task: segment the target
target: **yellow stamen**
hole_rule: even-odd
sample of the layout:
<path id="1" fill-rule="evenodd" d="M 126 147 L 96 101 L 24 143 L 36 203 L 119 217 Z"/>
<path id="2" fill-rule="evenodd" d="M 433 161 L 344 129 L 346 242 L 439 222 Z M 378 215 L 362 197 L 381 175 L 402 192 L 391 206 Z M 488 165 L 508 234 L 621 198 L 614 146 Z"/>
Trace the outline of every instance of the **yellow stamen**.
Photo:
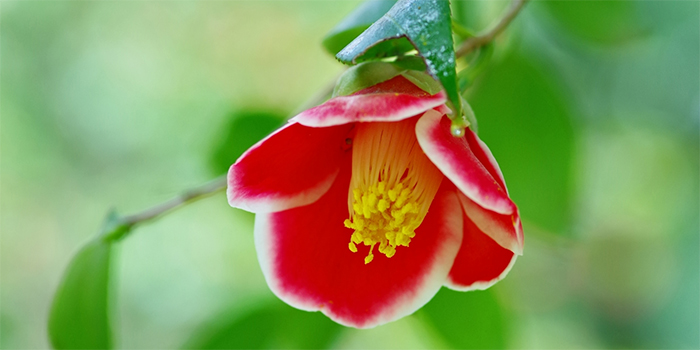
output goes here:
<path id="1" fill-rule="evenodd" d="M 408 246 L 422 222 L 439 187 L 443 177 L 441 173 L 424 154 L 417 141 L 415 134 L 415 120 L 405 120 L 399 122 L 377 123 L 360 123 L 353 141 L 352 176 L 348 198 L 350 218 L 345 220 L 344 226 L 354 230 L 350 239 L 349 248 L 352 252 L 357 252 L 357 244 L 361 243 L 370 247 L 369 252 L 365 259 L 365 265 L 374 260 L 373 247 L 379 242 L 378 251 L 389 258 L 395 255 L 397 246 Z"/>

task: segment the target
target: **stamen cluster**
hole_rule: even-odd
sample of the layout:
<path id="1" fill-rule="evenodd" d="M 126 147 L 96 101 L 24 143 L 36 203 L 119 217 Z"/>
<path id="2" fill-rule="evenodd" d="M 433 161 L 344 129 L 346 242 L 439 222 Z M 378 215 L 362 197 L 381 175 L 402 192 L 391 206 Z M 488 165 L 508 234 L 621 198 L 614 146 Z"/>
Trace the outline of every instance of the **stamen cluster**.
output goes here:
<path id="1" fill-rule="evenodd" d="M 373 250 L 375 245 L 379 243 L 378 251 L 390 258 L 396 253 L 396 246 L 408 246 L 415 234 L 415 230 L 420 224 L 422 220 L 420 213 L 419 205 L 413 200 L 409 199 L 412 191 L 400 182 L 389 190 L 384 181 L 380 181 L 364 191 L 356 187 L 353 191 L 353 220 L 346 219 L 344 223 L 347 228 L 355 229 L 348 247 L 352 252 L 357 252 L 357 244 L 361 243 L 371 247 L 369 253 L 365 258 L 366 264 L 373 260 Z"/>
<path id="2" fill-rule="evenodd" d="M 398 122 L 362 124 L 358 127 L 353 144 L 353 170 L 350 191 L 348 200 L 350 217 L 343 222 L 346 227 L 354 230 L 348 246 L 352 252 L 357 252 L 360 243 L 370 247 L 369 252 L 365 259 L 365 265 L 374 259 L 373 252 L 375 245 L 379 244 L 378 251 L 390 258 L 396 254 L 396 247 L 403 246 L 408 247 L 417 229 L 422 222 L 442 180 L 442 175 L 428 159 L 418 144 L 415 134 L 415 120 L 407 120 Z"/>

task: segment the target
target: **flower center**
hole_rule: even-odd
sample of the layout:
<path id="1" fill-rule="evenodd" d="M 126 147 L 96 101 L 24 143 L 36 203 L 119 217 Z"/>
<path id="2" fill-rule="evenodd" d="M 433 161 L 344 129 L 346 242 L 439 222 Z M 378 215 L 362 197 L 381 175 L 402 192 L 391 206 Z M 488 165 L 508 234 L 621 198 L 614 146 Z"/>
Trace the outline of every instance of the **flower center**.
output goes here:
<path id="1" fill-rule="evenodd" d="M 390 258 L 395 255 L 397 246 L 408 246 L 425 216 L 442 180 L 442 174 L 426 156 L 418 144 L 415 134 L 416 119 L 393 122 L 358 123 L 352 151 L 352 175 L 348 199 L 350 218 L 345 220 L 345 226 L 354 230 L 348 248 L 353 252 L 357 252 L 357 244 L 361 243 L 370 247 L 369 252 L 365 259 L 365 265 L 374 260 L 373 249 L 378 242 L 378 251 Z"/>

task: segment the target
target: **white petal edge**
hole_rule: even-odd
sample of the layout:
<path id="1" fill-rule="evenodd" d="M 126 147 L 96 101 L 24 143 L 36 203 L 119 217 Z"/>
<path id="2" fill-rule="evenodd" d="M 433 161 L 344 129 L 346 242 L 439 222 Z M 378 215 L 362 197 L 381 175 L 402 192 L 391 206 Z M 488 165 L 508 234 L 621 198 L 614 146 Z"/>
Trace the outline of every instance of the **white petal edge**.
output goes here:
<path id="1" fill-rule="evenodd" d="M 455 283 L 448 277 L 447 281 L 445 284 L 446 287 L 452 290 L 466 292 L 464 291 L 485 290 L 489 288 L 504 278 L 505 278 L 512 268 L 518 256 L 519 255 L 514 254 L 511 260 L 506 268 L 500 275 L 495 278 L 489 281 L 480 281 L 473 283 L 468 286 L 462 286 Z"/>
<path id="2" fill-rule="evenodd" d="M 272 267 L 272 263 L 275 256 L 274 251 L 275 246 L 273 241 L 271 220 L 274 213 L 259 213 L 255 215 L 254 230 L 254 239 L 257 256 L 262 272 L 268 286 L 275 295 L 286 303 L 298 309 L 306 311 L 317 311 L 318 307 L 313 302 L 309 302 L 304 300 L 295 298 L 295 296 L 283 293 L 279 280 L 275 278 Z"/>
<path id="3" fill-rule="evenodd" d="M 458 197 L 465 213 L 483 233 L 489 236 L 501 246 L 513 252 L 517 255 L 523 255 L 523 233 L 521 229 L 519 214 L 517 212 L 510 215 L 515 215 L 517 221 L 512 221 L 513 228 L 516 236 L 515 239 L 509 232 L 499 225 L 493 222 L 486 212 L 488 211 L 480 206 L 465 195 L 460 193 Z"/>
<path id="4" fill-rule="evenodd" d="M 393 306 L 387 306 L 383 312 L 361 325 L 357 325 L 346 321 L 332 313 L 329 309 L 320 308 L 313 300 L 306 300 L 290 293 L 285 293 L 279 281 L 274 275 L 272 268 L 272 262 L 274 258 L 274 243 L 272 239 L 271 218 L 274 213 L 269 213 L 256 214 L 254 233 L 256 250 L 260 266 L 267 284 L 275 295 L 290 306 L 306 311 L 320 311 L 335 322 L 344 326 L 365 329 L 371 328 L 394 321 L 414 313 L 432 299 L 449 278 L 448 276 L 461 245 L 463 228 L 462 214 L 458 199 L 455 193 L 445 192 L 441 200 L 449 202 L 444 204 L 447 210 L 458 210 L 460 214 L 454 213 L 448 216 L 448 220 L 442 221 L 446 225 L 451 226 L 449 239 L 443 241 L 432 267 L 416 290 L 419 295 L 411 296 L 406 294 L 396 299 Z"/>
<path id="5" fill-rule="evenodd" d="M 419 145 L 426 155 L 433 163 L 447 178 L 451 180 L 460 191 L 471 198 L 481 199 L 483 196 L 478 186 L 473 186 L 462 181 L 462 177 L 453 169 L 446 165 L 442 155 L 445 151 L 441 149 L 432 142 L 428 131 L 435 127 L 439 127 L 440 121 L 443 115 L 439 112 L 431 109 L 424 113 L 419 119 L 416 125 L 416 134 Z M 478 203 L 485 208 L 504 215 L 512 214 L 515 207 L 511 200 L 499 200 L 494 202 Z"/>
<path id="6" fill-rule="evenodd" d="M 298 193 L 289 196 L 277 195 L 259 196 L 254 198 L 235 198 L 234 195 L 235 190 L 229 186 L 227 189 L 227 197 L 229 204 L 233 207 L 255 213 L 268 213 L 281 211 L 310 204 L 316 201 L 321 197 L 329 190 L 336 178 L 340 170 L 340 169 L 331 174 L 325 179 L 321 181 L 314 187 Z"/>
<path id="7" fill-rule="evenodd" d="M 235 165 L 243 159 L 269 139 L 296 123 L 291 121 L 285 125 L 276 130 L 269 135 L 252 146 L 242 154 L 230 168 L 227 174 L 227 200 L 230 206 L 236 208 L 255 213 L 264 213 L 275 212 L 293 208 L 313 203 L 329 190 L 338 174 L 341 168 L 339 168 L 324 179 L 318 182 L 316 186 L 292 195 L 278 195 L 272 194 L 265 196 L 258 196 L 254 198 L 246 196 L 240 197 L 236 196 L 236 189 L 231 187 L 229 180 L 231 178 L 239 178 L 235 171 Z"/>
<path id="8" fill-rule="evenodd" d="M 508 194 L 508 191 L 503 174 L 495 158 L 490 150 L 486 144 L 469 128 L 467 132 L 474 133 L 475 138 L 479 145 L 486 155 L 491 165 L 496 171 L 500 179 L 503 183 L 505 192 Z"/>
<path id="9" fill-rule="evenodd" d="M 445 94 L 441 92 L 435 95 L 421 99 L 421 103 L 417 103 L 401 109 L 396 113 L 388 116 L 385 114 L 367 114 L 355 119 L 349 119 L 346 113 L 328 114 L 321 119 L 314 117 L 308 117 L 309 110 L 304 111 L 289 120 L 300 124 L 309 127 L 324 127 L 347 124 L 357 122 L 394 122 L 409 118 L 420 114 L 426 111 L 440 106 L 444 104 L 446 100 Z M 367 95 L 359 95 L 341 96 L 333 99 L 346 100 L 348 105 L 356 104 L 364 96 L 373 96 L 369 94 Z"/>

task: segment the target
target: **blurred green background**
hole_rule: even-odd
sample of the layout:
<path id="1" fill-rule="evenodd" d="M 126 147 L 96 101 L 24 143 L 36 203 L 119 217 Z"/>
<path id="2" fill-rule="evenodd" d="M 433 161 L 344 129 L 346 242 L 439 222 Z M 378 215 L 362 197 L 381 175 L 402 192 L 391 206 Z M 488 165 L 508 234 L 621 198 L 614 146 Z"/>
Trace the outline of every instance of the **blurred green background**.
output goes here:
<path id="1" fill-rule="evenodd" d="M 525 228 L 525 252 L 506 279 L 486 292 L 458 293 L 443 289 L 428 305 L 410 317 L 366 331 L 338 327 L 320 314 L 294 310 L 277 300 L 267 288 L 257 263 L 252 237 L 253 215 L 229 208 L 223 194 L 198 202 L 136 231 L 116 246 L 112 268 L 116 346 L 122 348 L 322 347 L 341 348 L 700 348 L 700 230 L 699 223 L 700 3 L 695 1 L 532 1 L 496 43 L 494 57 L 466 95 L 479 119 L 479 132 L 500 163 L 514 200 L 520 206 Z M 0 6 L 0 342 L 2 348 L 49 348 L 46 326 L 51 298 L 72 255 L 96 233 L 111 207 L 125 214 L 139 211 L 221 174 L 256 136 L 275 127 L 344 69 L 320 47 L 322 36 L 358 4 L 354 1 L 251 1 L 193 2 L 1 1 Z M 477 31 L 491 24 L 509 3 L 505 1 L 452 1 L 455 20 Z"/>

